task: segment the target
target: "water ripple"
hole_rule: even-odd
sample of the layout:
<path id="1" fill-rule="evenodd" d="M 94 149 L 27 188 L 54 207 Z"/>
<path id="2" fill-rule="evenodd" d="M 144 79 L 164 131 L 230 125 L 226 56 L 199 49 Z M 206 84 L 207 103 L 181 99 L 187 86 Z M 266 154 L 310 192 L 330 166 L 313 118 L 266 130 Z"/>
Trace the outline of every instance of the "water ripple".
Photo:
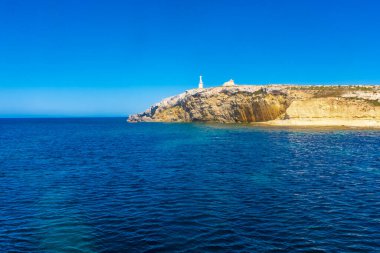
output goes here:
<path id="1" fill-rule="evenodd" d="M 126 124 L 123 119 L 71 119 L 0 120 L 0 249 L 5 252 L 251 252 L 380 252 L 380 246 L 380 132 L 333 129 L 270 129 L 247 126 L 194 124 Z"/>

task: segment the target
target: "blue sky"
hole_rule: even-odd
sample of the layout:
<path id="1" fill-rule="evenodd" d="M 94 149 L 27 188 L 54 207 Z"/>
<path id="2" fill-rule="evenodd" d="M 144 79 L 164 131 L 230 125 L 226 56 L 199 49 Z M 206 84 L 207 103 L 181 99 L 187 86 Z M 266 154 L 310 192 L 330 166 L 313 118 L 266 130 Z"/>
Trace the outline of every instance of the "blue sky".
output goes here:
<path id="1" fill-rule="evenodd" d="M 0 117 L 35 116 L 122 116 L 144 110 L 151 104 L 164 98 L 197 86 L 199 74 L 203 73 L 205 86 L 216 86 L 231 78 L 242 84 L 290 83 L 311 84 L 380 83 L 380 1 L 320 0 L 276 0 L 222 0 L 204 1 L 134 0 L 114 1 L 54 0 L 40 1 L 0 0 Z"/>

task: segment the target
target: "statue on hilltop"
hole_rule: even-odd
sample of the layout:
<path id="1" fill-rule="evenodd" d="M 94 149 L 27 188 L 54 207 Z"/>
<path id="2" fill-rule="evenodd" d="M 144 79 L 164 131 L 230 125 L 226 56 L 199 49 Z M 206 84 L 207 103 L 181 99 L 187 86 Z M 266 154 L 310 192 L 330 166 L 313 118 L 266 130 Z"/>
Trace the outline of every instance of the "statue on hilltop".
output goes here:
<path id="1" fill-rule="evenodd" d="M 200 79 L 198 87 L 199 89 L 203 89 L 203 85 L 202 76 L 200 76 Z"/>

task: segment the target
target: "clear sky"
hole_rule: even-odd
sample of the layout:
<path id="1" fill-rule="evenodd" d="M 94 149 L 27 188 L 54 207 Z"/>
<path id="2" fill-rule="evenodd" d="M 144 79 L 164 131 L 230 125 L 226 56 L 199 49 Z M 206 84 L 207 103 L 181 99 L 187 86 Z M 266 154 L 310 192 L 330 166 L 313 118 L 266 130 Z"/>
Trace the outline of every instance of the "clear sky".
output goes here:
<path id="1" fill-rule="evenodd" d="M 203 74 L 205 86 L 216 86 L 231 78 L 241 84 L 289 83 L 310 84 L 380 83 L 380 1 L 358 0 L 276 0 L 200 0 L 102 0 L 45 0 L 0 0 L 0 117 L 35 116 L 122 116 L 144 110 L 150 105 L 164 98 L 197 86 L 199 75 Z"/>

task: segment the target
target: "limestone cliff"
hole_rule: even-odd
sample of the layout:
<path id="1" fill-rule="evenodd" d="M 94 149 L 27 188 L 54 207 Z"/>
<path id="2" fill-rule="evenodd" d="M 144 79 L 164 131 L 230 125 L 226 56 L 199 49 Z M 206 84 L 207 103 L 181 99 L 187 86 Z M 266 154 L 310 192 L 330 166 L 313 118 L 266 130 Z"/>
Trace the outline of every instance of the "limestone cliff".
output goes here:
<path id="1" fill-rule="evenodd" d="M 197 121 L 231 123 L 240 123 L 263 122 L 274 125 L 344 125 L 367 126 L 380 126 L 380 88 L 376 86 L 306 86 L 284 85 L 250 86 L 245 86 L 222 87 L 189 90 L 179 95 L 168 98 L 153 106 L 143 113 L 132 115 L 128 118 L 128 122 L 190 122 Z"/>

